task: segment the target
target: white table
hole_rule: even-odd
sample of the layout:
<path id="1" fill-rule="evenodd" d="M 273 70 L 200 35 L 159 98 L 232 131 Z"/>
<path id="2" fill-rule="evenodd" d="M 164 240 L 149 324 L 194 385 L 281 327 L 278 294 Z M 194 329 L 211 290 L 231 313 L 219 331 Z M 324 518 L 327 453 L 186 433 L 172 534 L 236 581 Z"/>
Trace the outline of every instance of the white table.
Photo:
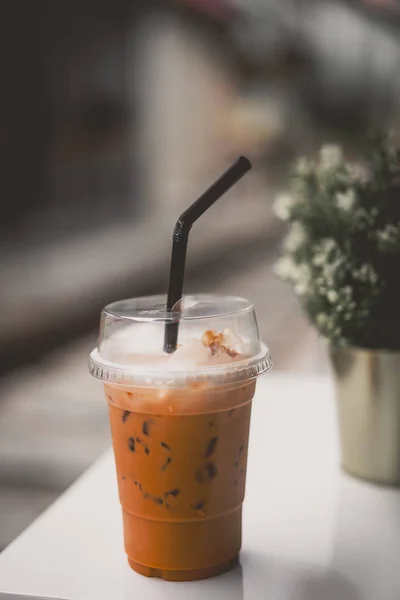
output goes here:
<path id="1" fill-rule="evenodd" d="M 348 477 L 339 471 L 333 395 L 329 378 L 269 374 L 259 382 L 253 411 L 246 499 L 245 503 L 243 547 L 240 567 L 215 579 L 191 583 L 172 583 L 141 577 L 129 568 L 123 551 L 121 522 L 112 454 L 108 452 L 40 518 L 0 555 L 0 592 L 85 600 L 159 600 L 196 600 L 201 598 L 239 600 L 395 600 L 400 597 L 400 491 L 377 487 Z"/>

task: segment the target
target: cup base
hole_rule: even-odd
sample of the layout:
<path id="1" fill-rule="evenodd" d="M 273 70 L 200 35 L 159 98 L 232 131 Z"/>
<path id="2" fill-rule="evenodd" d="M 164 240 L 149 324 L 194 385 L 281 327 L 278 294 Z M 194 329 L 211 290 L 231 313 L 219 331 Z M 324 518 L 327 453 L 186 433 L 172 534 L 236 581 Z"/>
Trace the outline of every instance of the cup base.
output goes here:
<path id="1" fill-rule="evenodd" d="M 233 511 L 213 518 L 205 518 L 192 521 L 160 521 L 136 516 L 123 510 L 125 549 L 127 555 L 133 568 L 150 577 L 160 577 L 166 579 L 186 581 L 211 577 L 227 570 L 232 567 L 232 561 L 236 561 L 241 547 L 241 525 L 242 505 Z"/>
<path id="2" fill-rule="evenodd" d="M 131 568 L 138 573 L 147 577 L 157 577 L 169 581 L 194 581 L 214 577 L 224 573 L 234 568 L 239 562 L 239 555 L 236 555 L 235 557 L 225 562 L 220 564 L 198 569 L 182 570 L 173 570 L 150 567 L 137 562 L 128 557 L 128 562 Z"/>

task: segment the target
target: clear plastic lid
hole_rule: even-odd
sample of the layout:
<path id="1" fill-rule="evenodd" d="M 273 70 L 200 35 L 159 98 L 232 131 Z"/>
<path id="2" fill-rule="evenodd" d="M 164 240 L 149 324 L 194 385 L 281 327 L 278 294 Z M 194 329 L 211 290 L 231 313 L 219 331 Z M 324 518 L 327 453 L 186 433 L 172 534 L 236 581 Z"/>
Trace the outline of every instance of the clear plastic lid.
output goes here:
<path id="1" fill-rule="evenodd" d="M 185 296 L 171 312 L 166 311 L 166 299 L 163 295 L 124 300 L 107 306 L 102 310 L 98 347 L 93 350 L 90 356 L 89 369 L 91 375 L 105 382 L 123 385 L 135 385 L 143 387 L 182 386 L 195 382 L 208 381 L 216 385 L 250 380 L 268 371 L 272 365 L 268 349 L 261 341 L 253 305 L 243 298 L 211 295 Z M 178 343 L 176 352 L 169 354 L 163 351 L 165 329 L 166 325 L 179 323 Z"/>

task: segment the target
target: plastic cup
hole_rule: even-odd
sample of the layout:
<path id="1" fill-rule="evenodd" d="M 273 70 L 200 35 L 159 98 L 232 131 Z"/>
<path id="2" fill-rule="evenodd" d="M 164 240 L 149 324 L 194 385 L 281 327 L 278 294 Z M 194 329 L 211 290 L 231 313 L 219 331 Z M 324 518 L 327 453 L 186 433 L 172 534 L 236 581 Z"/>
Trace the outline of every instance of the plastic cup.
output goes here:
<path id="1" fill-rule="evenodd" d="M 202 579 L 225 572 L 237 564 L 241 543 L 242 505 L 244 500 L 251 405 L 258 376 L 268 371 L 271 365 L 268 349 L 260 340 L 253 306 L 243 298 L 199 296 L 183 300 L 179 316 L 165 311 L 165 299 L 161 297 L 138 298 L 113 304 L 103 309 L 98 347 L 90 354 L 90 374 L 104 382 L 105 395 L 108 402 L 111 429 L 123 518 L 125 547 L 130 566 L 143 575 L 178 581 Z M 180 352 L 187 352 L 193 339 L 199 340 L 207 330 L 220 332 L 228 329 L 237 335 L 243 351 L 226 364 L 197 364 L 198 341 L 192 360 L 182 360 Z M 165 323 L 180 318 L 178 350 L 172 357 L 162 352 Z"/>

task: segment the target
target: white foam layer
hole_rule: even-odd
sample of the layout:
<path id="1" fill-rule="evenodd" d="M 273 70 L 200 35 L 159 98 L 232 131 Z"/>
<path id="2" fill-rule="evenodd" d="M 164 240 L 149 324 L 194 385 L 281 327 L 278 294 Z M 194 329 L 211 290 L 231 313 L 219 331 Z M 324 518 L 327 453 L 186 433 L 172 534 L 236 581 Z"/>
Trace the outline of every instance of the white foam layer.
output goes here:
<path id="1" fill-rule="evenodd" d="M 164 333 L 164 323 L 159 323 L 138 323 L 125 327 L 121 330 L 111 335 L 107 340 L 103 341 L 100 350 L 101 357 L 108 362 L 125 366 L 140 366 L 147 367 L 153 370 L 169 370 L 173 371 L 186 370 L 222 365 L 231 365 L 249 356 L 245 341 L 230 329 L 215 333 L 221 334 L 222 345 L 208 347 L 203 343 L 204 329 L 196 331 L 191 328 L 190 332 L 182 328 L 179 333 L 178 348 L 173 354 L 168 354 L 163 351 Z"/>

